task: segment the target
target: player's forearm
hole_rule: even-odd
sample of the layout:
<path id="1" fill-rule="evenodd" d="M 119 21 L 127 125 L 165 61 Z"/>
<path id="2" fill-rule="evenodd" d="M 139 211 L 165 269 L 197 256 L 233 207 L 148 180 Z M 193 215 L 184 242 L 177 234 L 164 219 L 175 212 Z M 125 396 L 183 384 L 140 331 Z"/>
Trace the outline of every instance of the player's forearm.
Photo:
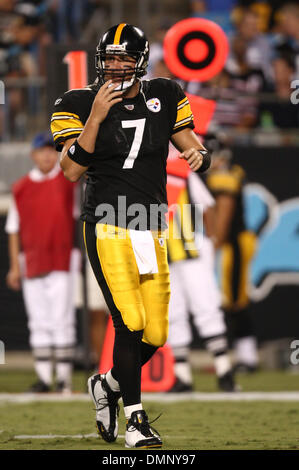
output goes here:
<path id="1" fill-rule="evenodd" d="M 178 150 L 182 152 L 187 150 L 192 147 L 194 147 L 199 150 L 206 150 L 195 133 L 189 128 L 187 128 L 177 133 L 173 135 L 172 134 L 171 140 L 172 142 Z"/>
<path id="2" fill-rule="evenodd" d="M 19 270 L 19 259 L 20 245 L 19 234 L 17 233 L 11 233 L 13 234 L 9 234 L 8 241 L 8 250 L 10 265 L 10 269 L 14 269 Z"/>
<path id="3" fill-rule="evenodd" d="M 66 142 L 63 149 L 61 156 L 60 165 L 63 171 L 66 178 L 73 182 L 78 181 L 81 176 L 85 173 L 89 165 L 87 161 L 80 159 L 75 162 L 77 155 L 73 155 L 69 150 L 74 144 L 77 141 L 83 153 L 86 152 L 89 158 L 92 157 L 95 149 L 95 144 L 99 129 L 100 125 L 99 120 L 94 117 L 92 112 L 86 123 L 82 132 L 78 138 Z"/>
<path id="4" fill-rule="evenodd" d="M 83 149 L 87 152 L 90 153 L 94 153 L 96 140 L 100 126 L 100 121 L 96 118 L 92 112 L 91 113 L 86 123 L 82 132 L 78 138 L 78 142 Z"/>
<path id="5" fill-rule="evenodd" d="M 88 162 L 81 159 L 77 160 L 77 152 L 75 156 L 71 151 L 75 147 L 74 145 L 77 139 L 77 141 L 83 153 L 87 152 L 89 156 L 92 156 L 94 152 L 96 140 L 100 124 L 97 120 L 94 119 L 92 114 L 87 121 L 82 132 L 78 138 L 67 141 L 64 146 L 61 156 L 60 165 L 64 173 L 64 176 L 69 180 L 73 182 L 78 181 L 81 176 L 85 173 L 88 167 Z"/>
<path id="6" fill-rule="evenodd" d="M 192 170 L 200 173 L 205 171 L 209 168 L 211 161 L 210 157 L 207 151 L 200 141 L 195 133 L 189 128 L 185 128 L 172 136 L 171 140 L 175 147 L 182 152 L 179 158 L 185 158 L 189 165 Z"/>
<path id="7" fill-rule="evenodd" d="M 76 140 L 77 139 L 72 139 L 65 142 L 60 158 L 60 166 L 63 171 L 64 175 L 69 181 L 74 182 L 78 181 L 79 179 L 82 175 L 87 169 L 87 167 L 82 166 L 73 161 L 70 157 L 69 159 L 68 152 L 69 148 L 73 145 Z"/>

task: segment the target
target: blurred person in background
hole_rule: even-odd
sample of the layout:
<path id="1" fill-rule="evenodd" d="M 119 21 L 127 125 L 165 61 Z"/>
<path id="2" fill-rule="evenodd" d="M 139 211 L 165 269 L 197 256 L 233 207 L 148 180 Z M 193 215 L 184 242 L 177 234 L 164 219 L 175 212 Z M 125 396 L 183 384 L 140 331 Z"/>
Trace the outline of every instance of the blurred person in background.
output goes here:
<path id="1" fill-rule="evenodd" d="M 214 199 L 198 175 L 190 170 L 188 166 L 174 153 L 173 158 L 168 158 L 167 173 L 167 192 L 169 207 L 169 225 L 167 243 L 170 274 L 171 295 L 169 306 L 169 331 L 168 342 L 172 348 L 175 361 L 174 368 L 176 381 L 170 392 L 183 392 L 192 391 L 192 373 L 189 355 L 192 336 L 189 313 L 191 313 L 195 327 L 203 341 L 206 348 L 212 355 L 219 389 L 224 391 L 231 392 L 239 390 L 234 382 L 231 363 L 228 353 L 228 345 L 223 311 L 221 309 L 221 298 L 214 271 L 214 249 L 211 237 L 214 221 Z"/>
<path id="2" fill-rule="evenodd" d="M 29 173 L 15 183 L 12 188 L 13 197 L 7 218 L 5 229 L 9 237 L 9 255 L 10 267 L 7 277 L 7 286 L 16 291 L 22 288 L 30 335 L 30 345 L 33 351 L 35 370 L 39 380 L 30 388 L 29 392 L 51 392 L 53 377 L 52 357 L 54 353 L 56 377 L 56 391 L 66 393 L 71 391 L 73 351 L 76 339 L 73 290 L 74 274 L 78 260 L 77 253 L 72 252 L 74 240 L 74 220 L 73 216 L 74 200 L 74 184 L 65 179 L 58 163 L 58 157 L 51 134 L 46 132 L 37 135 L 33 141 L 31 156 L 35 166 Z"/>
<path id="3" fill-rule="evenodd" d="M 271 61 L 273 57 L 273 50 L 271 46 L 270 40 L 267 35 L 261 32 L 259 16 L 256 12 L 248 8 L 243 10 L 236 22 L 236 31 L 230 38 L 231 47 L 230 56 L 230 60 L 235 59 L 235 48 L 233 45 L 235 38 L 242 39 L 247 45 L 246 49 L 244 52 L 244 62 L 246 62 L 250 68 L 257 69 L 261 69 L 266 77 L 267 81 L 272 82 Z"/>
<path id="4" fill-rule="evenodd" d="M 172 25 L 171 19 L 166 18 L 162 18 L 155 29 L 154 35 L 153 39 L 151 43 L 151 56 L 150 54 L 148 69 L 146 77 L 148 79 L 160 77 L 173 78 L 168 75 L 169 71 L 164 61 L 164 57 L 163 44 L 165 36 Z"/>
<path id="5" fill-rule="evenodd" d="M 91 2 L 88 0 L 60 0 L 56 2 L 57 20 L 57 42 L 63 42 L 67 44 L 75 43 L 79 41 L 81 37 L 83 24 L 86 18 L 86 14 L 89 8 Z"/>
<path id="6" fill-rule="evenodd" d="M 232 19 L 235 24 L 238 24 L 240 20 L 243 16 L 245 12 L 249 10 L 255 14 L 258 18 L 258 28 L 260 32 L 268 32 L 272 25 L 273 17 L 277 8 L 280 8 L 282 3 L 284 3 L 284 0 L 256 0 L 258 1 L 250 0 L 238 0 L 235 5 L 231 13 Z"/>
<path id="7" fill-rule="evenodd" d="M 287 45 L 292 51 L 295 57 L 295 74 L 298 78 L 299 74 L 299 6 L 297 2 L 290 2 L 283 6 L 279 11 L 277 17 L 277 21 L 279 25 L 280 31 L 281 34 L 276 38 L 277 45 Z"/>
<path id="8" fill-rule="evenodd" d="M 224 30 L 226 34 L 230 33 L 234 29 L 230 17 L 230 13 L 232 9 L 236 3 L 236 0 L 190 0 L 190 10 L 191 8 L 190 16 L 204 18 L 215 22 Z"/>
<path id="9" fill-rule="evenodd" d="M 287 51 L 284 47 L 285 51 L 275 58 L 272 63 L 274 72 L 274 86 L 273 91 L 277 97 L 269 101 L 264 101 L 260 103 L 257 124 L 259 127 L 269 129 L 273 128 L 288 129 L 298 129 L 299 123 L 299 112 L 298 105 L 291 102 L 291 94 L 293 90 L 291 87 L 291 82 L 296 78 L 295 71 L 295 57 L 292 51 Z"/>
<path id="10" fill-rule="evenodd" d="M 44 36 L 44 29 L 43 16 L 35 5 L 29 2 L 9 2 L 10 10 L 6 7 L 6 11 L 3 11 L 3 4 L 0 3 L 1 18 L 0 23 L 0 78 L 5 81 L 7 90 L 6 97 L 6 102 L 3 111 L 5 115 L 0 131 L 0 138 L 20 140 L 25 140 L 25 136 L 26 132 L 25 127 L 28 116 L 38 111 L 39 105 L 39 98 L 36 88 L 30 84 L 30 79 L 40 75 L 40 42 Z M 14 85 L 14 79 L 29 79 L 27 87 L 21 87 L 18 83 Z"/>
<path id="11" fill-rule="evenodd" d="M 251 93 L 255 94 L 263 91 L 266 87 L 266 80 L 262 68 L 250 65 L 246 59 L 246 55 L 248 48 L 248 43 L 244 37 L 240 35 L 236 35 L 231 42 L 231 51 L 234 56 L 229 58 L 225 66 L 225 70 L 229 78 L 229 83 L 231 87 L 237 91 Z"/>
<path id="12" fill-rule="evenodd" d="M 109 25 L 109 5 L 101 0 L 89 0 L 88 4 L 86 5 L 87 9 L 85 12 L 85 16 L 82 27 L 82 33 L 78 39 L 80 43 L 85 44 L 89 44 L 97 42 L 99 37 L 108 29 Z"/>
<path id="13" fill-rule="evenodd" d="M 172 79 L 175 79 L 174 75 L 172 73 L 167 66 L 163 58 L 156 61 L 154 67 L 153 65 L 152 74 L 152 78 L 156 78 L 160 77 Z"/>
<path id="14" fill-rule="evenodd" d="M 223 72 L 227 77 L 227 87 L 235 94 L 236 104 L 239 108 L 240 115 L 237 120 L 236 127 L 243 128 L 250 128 L 254 126 L 257 116 L 258 101 L 256 95 L 265 91 L 267 88 L 266 80 L 262 68 L 250 66 L 246 59 L 246 54 L 248 46 L 248 42 L 240 35 L 236 35 L 231 42 L 232 57 L 229 58 L 226 64 Z"/>
<path id="15" fill-rule="evenodd" d="M 207 134 L 204 141 L 205 145 L 212 153 L 213 160 L 210 170 L 204 178 L 207 186 L 216 200 L 216 209 L 213 239 L 214 245 L 218 253 L 219 278 L 222 295 L 222 306 L 225 312 L 229 336 L 235 352 L 235 370 L 241 372 L 253 372 L 257 370 L 259 361 L 258 356 L 257 341 L 255 335 L 253 322 L 250 313 L 250 304 L 248 288 L 249 284 L 249 275 L 250 263 L 256 250 L 256 237 L 254 233 L 246 229 L 244 219 L 244 210 L 242 192 L 245 179 L 245 172 L 240 166 L 231 164 L 231 152 L 225 141 L 220 135 L 216 138 L 214 134 Z"/>
<path id="16" fill-rule="evenodd" d="M 199 95 L 207 99 L 214 100 L 216 105 L 210 125 L 223 128 L 234 128 L 241 132 L 246 132 L 256 124 L 258 112 L 258 106 L 259 102 L 254 93 L 247 91 L 247 88 L 255 88 L 259 83 L 260 76 L 257 76 L 258 80 L 256 84 L 254 73 L 251 78 L 250 72 L 242 77 L 242 74 L 234 73 L 230 73 L 226 70 L 223 70 L 207 82 L 203 83 Z M 248 87 L 247 77 L 249 82 Z M 251 79 L 253 79 L 251 84 Z"/>

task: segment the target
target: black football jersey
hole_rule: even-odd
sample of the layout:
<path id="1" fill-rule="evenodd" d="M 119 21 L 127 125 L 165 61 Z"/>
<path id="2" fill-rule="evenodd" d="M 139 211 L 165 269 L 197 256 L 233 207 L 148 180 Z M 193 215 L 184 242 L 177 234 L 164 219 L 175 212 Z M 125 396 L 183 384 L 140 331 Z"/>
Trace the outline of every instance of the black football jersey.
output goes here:
<path id="1" fill-rule="evenodd" d="M 219 194 L 228 194 L 232 196 L 236 199 L 236 209 L 232 221 L 228 237 L 228 241 L 231 242 L 238 237 L 239 233 L 245 230 L 245 217 L 244 212 L 245 212 L 243 200 L 243 189 L 245 177 L 246 176 L 244 170 L 238 165 L 231 165 L 226 170 L 213 170 L 202 176 L 208 188 L 216 199 Z"/>
<path id="2" fill-rule="evenodd" d="M 88 167 L 84 203 L 81 217 L 84 221 L 95 223 L 102 217 L 106 217 L 105 209 L 112 206 L 115 212 L 115 224 L 113 220 L 107 220 L 114 225 L 127 226 L 131 221 L 130 228 L 141 229 L 165 227 L 163 211 L 156 210 L 157 206 L 167 206 L 166 185 L 166 164 L 169 142 L 172 135 L 187 127 L 194 128 L 193 117 L 189 102 L 180 86 L 173 80 L 160 78 L 141 81 L 140 91 L 135 98 L 125 98 L 119 103 L 112 106 L 105 120 L 101 123 L 96 142 L 93 163 Z M 57 151 L 61 150 L 65 141 L 80 135 L 89 116 L 99 86 L 95 84 L 82 89 L 71 90 L 56 100 L 51 122 L 51 127 Z M 146 212 L 146 224 L 133 226 L 131 222 L 141 215 L 143 219 Z"/>

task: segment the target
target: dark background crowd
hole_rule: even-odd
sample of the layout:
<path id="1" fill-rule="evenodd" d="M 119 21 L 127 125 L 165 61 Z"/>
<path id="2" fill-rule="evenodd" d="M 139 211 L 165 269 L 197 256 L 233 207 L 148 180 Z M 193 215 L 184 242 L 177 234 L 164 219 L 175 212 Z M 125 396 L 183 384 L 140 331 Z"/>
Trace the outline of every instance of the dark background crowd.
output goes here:
<path id="1" fill-rule="evenodd" d="M 97 43 L 100 36 L 117 18 L 117 8 L 124 21 L 135 23 L 146 29 L 152 46 L 149 76 L 171 76 L 163 60 L 162 44 L 165 34 L 172 24 L 181 19 L 191 17 L 207 18 L 219 24 L 229 37 L 230 51 L 224 70 L 209 82 L 189 84 L 190 90 L 202 96 L 216 100 L 218 104 L 214 119 L 217 124 L 239 130 L 255 128 L 270 129 L 296 129 L 299 123 L 298 110 L 290 101 L 292 91 L 291 84 L 299 75 L 299 5 L 295 2 L 277 1 L 207 0 L 171 1 L 171 10 L 169 0 L 145 2 L 149 13 L 145 24 L 140 24 L 142 17 L 141 2 L 132 1 L 70 0 L 0 0 L 0 78 L 6 86 L 6 107 L 1 111 L 0 140 L 27 140 L 28 130 L 36 126 L 27 122 L 29 116 L 39 116 L 43 114 L 43 106 L 40 91 L 45 85 L 47 70 L 47 47 L 52 44 L 78 45 L 91 47 Z"/>

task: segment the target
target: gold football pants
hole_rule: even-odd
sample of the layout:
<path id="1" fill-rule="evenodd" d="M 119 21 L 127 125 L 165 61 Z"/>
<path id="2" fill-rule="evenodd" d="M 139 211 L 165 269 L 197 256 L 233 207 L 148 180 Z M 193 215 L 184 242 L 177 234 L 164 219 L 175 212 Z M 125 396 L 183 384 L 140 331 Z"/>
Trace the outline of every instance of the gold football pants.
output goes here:
<path id="1" fill-rule="evenodd" d="M 250 264 L 254 255 L 256 248 L 256 235 L 253 233 L 248 231 L 244 231 L 239 233 L 237 237 L 233 242 L 225 243 L 222 250 L 220 268 L 221 269 L 220 276 L 221 287 L 223 298 L 223 308 L 230 311 L 237 311 L 246 308 L 249 303 L 248 289 Z"/>
<path id="2" fill-rule="evenodd" d="M 170 292 L 169 270 L 167 260 L 167 252 L 165 236 L 162 232 L 152 232 L 154 240 L 158 269 L 158 274 L 140 274 L 136 262 L 129 231 L 123 228 L 105 224 L 96 224 L 84 223 L 83 231 L 85 244 L 89 259 L 93 270 L 111 313 L 115 329 L 127 327 L 131 331 L 138 331 L 143 330 L 143 341 L 154 346 L 160 347 L 165 343 L 168 335 L 168 308 Z"/>

